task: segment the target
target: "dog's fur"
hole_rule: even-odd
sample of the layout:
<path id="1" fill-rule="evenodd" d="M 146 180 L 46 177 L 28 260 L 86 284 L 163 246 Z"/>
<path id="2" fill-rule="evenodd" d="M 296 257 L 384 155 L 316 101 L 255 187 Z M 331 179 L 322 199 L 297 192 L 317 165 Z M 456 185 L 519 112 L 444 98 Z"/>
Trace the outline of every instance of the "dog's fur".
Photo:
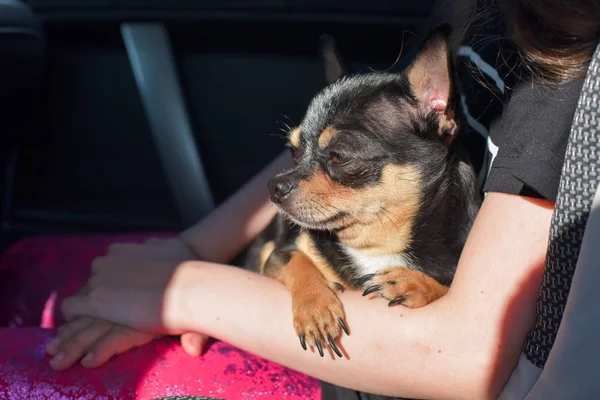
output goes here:
<path id="1" fill-rule="evenodd" d="M 341 357 L 336 340 L 343 330 L 348 334 L 343 307 L 335 291 L 346 289 L 363 289 L 365 294 L 378 294 L 389 301 L 389 305 L 403 304 L 408 307 L 421 307 L 445 295 L 452 281 L 459 257 L 480 204 L 475 175 L 461 146 L 461 133 L 464 128 L 448 43 L 449 29 L 445 26 L 433 31 L 410 66 L 402 73 L 372 73 L 341 77 L 344 68 L 331 40 L 323 40 L 324 58 L 328 79 L 335 80 L 312 100 L 301 124 L 289 133 L 289 143 L 296 166 L 269 181 L 270 199 L 281 211 L 255 245 L 248 262 L 257 270 L 282 282 L 292 294 L 294 326 L 304 349 L 307 342 L 322 354 L 325 345 Z"/>

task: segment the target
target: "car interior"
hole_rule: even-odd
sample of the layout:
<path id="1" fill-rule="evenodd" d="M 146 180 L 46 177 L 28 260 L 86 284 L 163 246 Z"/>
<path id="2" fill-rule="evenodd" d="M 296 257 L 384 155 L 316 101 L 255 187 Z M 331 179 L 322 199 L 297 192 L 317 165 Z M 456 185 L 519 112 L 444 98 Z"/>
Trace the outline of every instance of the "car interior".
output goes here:
<path id="1" fill-rule="evenodd" d="M 312 97 L 327 84 L 317 43 L 324 33 L 334 38 L 343 58 L 353 71 L 400 70 L 410 61 L 418 36 L 427 26 L 435 0 L 409 1 L 359 0 L 0 0 L 0 326 L 14 326 L 2 316 L 5 304 L 16 293 L 9 268 L 16 253 L 20 262 L 33 264 L 44 257 L 68 269 L 83 261 L 75 259 L 68 261 L 70 241 L 56 242 L 61 236 L 78 237 L 107 234 L 88 255 L 106 248 L 112 234 L 172 234 L 197 222 L 246 183 L 284 149 L 286 132 L 300 121 Z M 597 212 L 600 199 L 598 194 L 590 210 L 597 183 L 594 163 L 574 157 L 571 177 L 578 185 L 561 187 L 550 238 L 558 265 L 566 264 L 562 253 L 571 253 L 572 245 L 582 238 L 590 212 L 594 223 L 589 235 L 599 235 Z M 161 364 L 168 346 L 160 344 L 141 359 L 136 355 L 124 355 L 122 365 L 138 364 L 159 365 L 134 378 L 146 389 L 146 374 L 162 374 L 162 382 L 169 382 L 169 370 L 186 371 L 194 359 L 173 357 L 172 364 Z M 13 343 L 49 340 L 50 334 L 24 330 L 8 332 L 0 344 L 0 352 L 14 360 L 44 357 L 42 347 L 29 353 Z M 288 399 L 308 398 L 317 391 L 300 378 L 272 365 L 261 372 L 270 380 L 274 371 L 308 391 L 292 394 Z M 35 327 L 45 328 L 45 304 L 57 293 L 37 293 L 38 315 L 26 315 Z M 594 236 L 589 236 L 581 254 L 589 266 L 598 264 Z M 575 260 L 570 271 L 545 267 L 545 282 L 553 282 L 575 272 Z M 554 310 L 538 318 L 540 332 L 545 332 L 547 319 L 559 330 Z M 252 363 L 251 374 L 231 378 L 241 387 L 256 380 Z M 571 210 L 566 199 L 582 193 L 590 198 Z M 25 371 L 35 379 L 52 379 L 26 364 Z M 577 374 L 576 362 L 553 362 Z M 561 242 L 564 232 L 578 232 L 577 240 Z M 563 346 L 563 351 L 583 361 L 585 355 Z M 584 296 L 583 285 L 595 279 L 579 279 L 577 295 Z M 236 353 L 238 365 L 250 365 L 247 356 Z M 74 293 L 82 282 L 68 282 L 64 286 Z M 541 305 L 555 302 L 555 293 L 539 300 Z M 118 383 L 122 373 L 114 368 L 111 379 Z M 226 360 L 214 370 L 224 371 L 232 365 Z M 572 129 L 572 142 L 584 137 Z M 589 104 L 582 115 L 596 113 Z M 51 280 L 50 272 L 34 278 Z M 11 363 L 0 363 L 0 378 L 6 374 L 2 367 Z M 29 245 L 18 247 L 21 242 L 33 238 Z M 76 373 L 72 382 L 84 382 Z M 20 279 L 26 283 L 31 276 L 25 274 Z M 598 145 L 586 139 L 585 146 Z M 35 254 L 41 242 L 45 247 Z"/>
<path id="2" fill-rule="evenodd" d="M 34 385 L 22 390 L 24 398 L 47 395 L 46 391 L 55 382 L 46 362 L 33 362 L 48 357 L 42 347 L 31 349 L 31 343 L 50 341 L 61 299 L 76 293 L 85 284 L 69 273 L 86 267 L 114 241 L 128 234 L 128 240 L 178 232 L 194 224 L 236 191 L 284 149 L 287 131 L 299 123 L 311 99 L 327 82 L 318 49 L 323 34 L 333 37 L 348 66 L 355 71 L 401 69 L 410 60 L 416 37 L 427 21 L 434 1 L 333 0 L 0 0 L 0 223 L 0 326 L 5 327 L 1 352 L 9 356 L 8 368 L 22 360 L 22 369 L 0 371 L 6 381 L 27 379 Z M 199 365 L 179 350 L 163 361 L 169 345 L 158 342 L 142 351 L 124 354 L 115 368 L 110 369 L 102 381 L 120 383 L 130 364 L 139 365 L 114 397 L 131 396 L 130 387 L 137 387 L 137 398 L 163 397 L 174 384 L 183 392 L 197 390 L 182 385 L 186 370 Z M 273 364 L 258 371 L 245 355 L 236 353 L 237 359 L 218 356 L 218 351 L 233 351 L 217 343 L 211 361 L 215 377 L 207 376 L 206 383 L 224 379 L 220 372 L 239 364 L 249 371 L 232 379 L 228 391 L 255 384 L 259 373 L 270 381 L 274 375 L 284 378 L 287 399 L 314 398 L 319 389 L 316 381 Z M 66 377 L 63 389 L 96 384 L 104 392 L 95 375 L 77 369 Z M 28 293 L 27 306 L 22 306 L 23 290 Z M 148 375 L 160 380 L 146 384 Z M 21 265 L 36 265 L 30 272 Z M 40 290 L 36 282 L 49 282 Z M 58 267 L 62 278 L 53 275 Z"/>
<path id="3" fill-rule="evenodd" d="M 334 37 L 344 58 L 354 70 L 401 68 L 417 32 L 428 18 L 433 1 L 253 0 L 249 1 L 127 0 L 2 0 L 0 99 L 4 126 L 0 135 L 1 197 L 1 249 L 17 240 L 31 235 L 94 232 L 135 232 L 178 231 L 192 224 L 234 192 L 283 149 L 286 127 L 299 123 L 312 96 L 326 84 L 316 47 L 322 33 Z"/>

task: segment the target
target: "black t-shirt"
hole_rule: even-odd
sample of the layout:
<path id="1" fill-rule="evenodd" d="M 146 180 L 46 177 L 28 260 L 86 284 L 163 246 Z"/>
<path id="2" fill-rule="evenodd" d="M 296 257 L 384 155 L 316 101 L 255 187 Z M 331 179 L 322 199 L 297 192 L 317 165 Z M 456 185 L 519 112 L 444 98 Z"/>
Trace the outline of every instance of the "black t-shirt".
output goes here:
<path id="1" fill-rule="evenodd" d="M 484 192 L 502 192 L 552 200 L 556 199 L 565 151 L 577 102 L 583 83 L 583 79 L 556 85 L 543 84 L 532 78 L 520 60 L 513 44 L 507 39 L 501 15 L 494 0 L 480 0 L 477 20 L 473 21 L 465 36 L 462 46 L 458 49 L 457 70 L 461 87 L 463 111 L 467 118 L 469 129 L 467 145 L 479 175 L 479 180 Z"/>
<path id="2" fill-rule="evenodd" d="M 484 192 L 500 192 L 547 199 L 555 201 L 571 126 L 583 80 L 574 81 L 554 86 L 538 83 L 528 75 L 528 70 L 523 66 L 513 45 L 506 37 L 503 20 L 494 0 L 478 0 L 477 20 L 471 22 L 458 53 L 456 68 L 461 87 L 462 107 L 469 127 L 466 145 L 478 175 L 478 180 Z M 323 383 L 323 400 L 381 400 L 390 398 L 361 393 Z"/>
<path id="3" fill-rule="evenodd" d="M 491 124 L 490 135 L 492 142 L 500 145 L 484 186 L 485 191 L 503 192 L 547 199 L 552 201 L 556 200 L 561 172 L 570 130 L 578 98 L 582 88 L 583 79 L 566 83 L 554 88 L 532 83 L 527 81 L 518 84 L 513 91 L 510 101 L 506 106 L 501 117 Z"/>

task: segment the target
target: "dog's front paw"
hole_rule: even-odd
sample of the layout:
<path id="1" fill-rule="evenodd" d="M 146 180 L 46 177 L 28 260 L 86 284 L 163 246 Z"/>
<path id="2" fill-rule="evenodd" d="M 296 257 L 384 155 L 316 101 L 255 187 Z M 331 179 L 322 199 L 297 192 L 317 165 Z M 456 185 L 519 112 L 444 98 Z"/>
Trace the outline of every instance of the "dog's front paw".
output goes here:
<path id="1" fill-rule="evenodd" d="M 293 305 L 294 327 L 299 338 L 302 347 L 307 351 L 307 343 L 312 346 L 316 347 L 322 358 L 324 355 L 323 346 L 329 346 L 340 358 L 344 356 L 337 346 L 335 340 L 344 332 L 349 334 L 345 319 L 343 307 L 336 294 L 327 284 L 323 283 L 321 287 L 310 290 L 300 291 L 293 293 Z"/>
<path id="2" fill-rule="evenodd" d="M 447 293 L 448 288 L 422 272 L 413 270 L 403 267 L 397 267 L 380 271 L 377 273 L 364 276 L 360 281 L 360 285 L 364 289 L 363 296 L 377 293 L 382 297 L 389 301 L 388 305 L 391 306 L 401 304 L 409 308 L 418 308 L 426 305 L 434 301 L 443 296 Z"/>

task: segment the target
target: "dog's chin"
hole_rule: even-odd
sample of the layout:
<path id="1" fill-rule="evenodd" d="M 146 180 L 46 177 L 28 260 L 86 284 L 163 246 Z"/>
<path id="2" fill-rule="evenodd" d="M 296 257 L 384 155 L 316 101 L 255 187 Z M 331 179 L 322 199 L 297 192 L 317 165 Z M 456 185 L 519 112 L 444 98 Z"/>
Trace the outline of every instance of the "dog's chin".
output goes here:
<path id="1" fill-rule="evenodd" d="M 293 213 L 278 206 L 279 213 L 296 225 L 307 229 L 325 231 L 333 231 L 343 227 L 343 215 L 340 213 L 327 218 L 318 219 L 311 216 L 300 216 Z"/>

